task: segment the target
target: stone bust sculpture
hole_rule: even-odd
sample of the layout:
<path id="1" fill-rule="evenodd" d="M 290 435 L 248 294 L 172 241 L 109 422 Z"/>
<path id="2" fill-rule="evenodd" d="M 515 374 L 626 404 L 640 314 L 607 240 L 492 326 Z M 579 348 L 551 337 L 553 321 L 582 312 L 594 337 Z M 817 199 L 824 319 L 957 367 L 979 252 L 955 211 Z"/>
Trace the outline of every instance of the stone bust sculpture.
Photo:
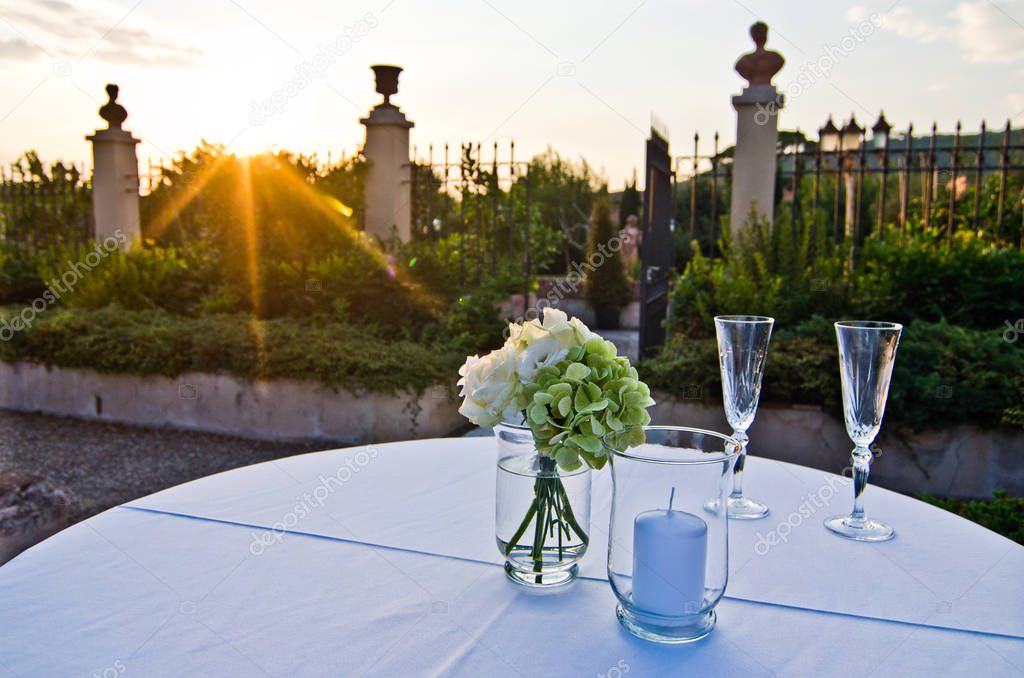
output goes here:
<path id="1" fill-rule="evenodd" d="M 106 121 L 110 129 L 121 129 L 122 124 L 127 117 L 127 112 L 125 108 L 116 102 L 119 92 L 119 87 L 115 84 L 107 84 L 106 89 L 109 99 L 107 103 L 99 109 L 99 116 Z"/>
<path id="2" fill-rule="evenodd" d="M 781 70 L 785 62 L 784 58 L 777 52 L 765 49 L 768 31 L 767 25 L 762 22 L 755 22 L 749 30 L 756 47 L 754 51 L 741 56 L 735 65 L 735 69 L 742 77 L 748 81 L 749 86 L 770 85 L 772 77 Z"/>

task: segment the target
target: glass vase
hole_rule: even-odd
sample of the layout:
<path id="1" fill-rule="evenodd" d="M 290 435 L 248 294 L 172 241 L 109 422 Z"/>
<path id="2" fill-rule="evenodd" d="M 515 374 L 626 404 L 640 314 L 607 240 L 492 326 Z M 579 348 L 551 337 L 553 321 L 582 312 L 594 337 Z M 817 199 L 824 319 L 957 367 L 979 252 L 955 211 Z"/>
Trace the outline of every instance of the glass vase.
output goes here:
<path id="1" fill-rule="evenodd" d="M 617 618 L 631 634 L 647 640 L 664 643 L 688 643 L 704 637 L 713 630 L 716 619 L 715 608 L 726 590 L 728 574 L 728 511 L 727 498 L 732 489 L 733 467 L 742 447 L 734 438 L 705 430 L 680 427 L 654 426 L 605 436 L 613 482 L 613 495 L 609 537 L 608 578 L 618 601 Z"/>
<path id="2" fill-rule="evenodd" d="M 498 449 L 496 499 L 496 542 L 505 560 L 505 571 L 508 579 L 517 584 L 532 588 L 559 587 L 570 583 L 578 576 L 578 565 L 588 547 L 591 494 L 591 477 L 589 468 L 585 466 L 573 471 L 560 470 L 553 459 L 537 452 L 531 430 L 524 426 L 500 423 L 494 430 Z"/>

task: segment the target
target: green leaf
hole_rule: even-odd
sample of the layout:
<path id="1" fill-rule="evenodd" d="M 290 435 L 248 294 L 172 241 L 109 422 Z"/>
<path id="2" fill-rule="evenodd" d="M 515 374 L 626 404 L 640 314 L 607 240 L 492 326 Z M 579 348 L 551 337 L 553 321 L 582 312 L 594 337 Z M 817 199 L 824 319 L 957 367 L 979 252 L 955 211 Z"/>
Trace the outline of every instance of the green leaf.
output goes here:
<path id="1" fill-rule="evenodd" d="M 565 396 L 557 401 L 557 409 L 559 413 L 562 417 L 568 416 L 572 409 L 572 403 L 569 396 Z"/>
<path id="2" fill-rule="evenodd" d="M 580 462 L 579 453 L 575 450 L 565 447 L 561 447 L 555 454 L 554 458 L 557 464 L 564 469 L 571 471 L 579 468 Z"/>
<path id="3" fill-rule="evenodd" d="M 614 358 L 616 355 L 616 350 L 614 344 L 595 336 L 586 342 L 585 347 L 588 354 L 594 354 L 608 358 Z"/>
<path id="4" fill-rule="evenodd" d="M 626 393 L 622 396 L 623 405 L 628 408 L 637 407 L 643 407 L 649 398 L 641 393 L 633 390 L 632 392 Z"/>
<path id="5" fill-rule="evenodd" d="M 548 393 L 544 392 L 536 392 L 533 397 L 533 403 L 541 405 L 546 405 L 551 404 L 555 400 L 554 396 Z"/>
<path id="6" fill-rule="evenodd" d="M 583 381 L 591 372 L 590 368 L 581 363 L 575 362 L 569 365 L 565 372 L 565 378 L 574 381 Z"/>
<path id="7" fill-rule="evenodd" d="M 581 452 L 580 455 L 587 464 L 587 465 L 596 470 L 602 469 L 608 460 L 608 456 L 605 454 L 598 455 L 587 452 Z"/>
<path id="8" fill-rule="evenodd" d="M 527 414 L 530 423 L 534 425 L 542 425 L 547 420 L 548 412 L 546 407 L 541 404 L 534 404 L 528 409 Z"/>
<path id="9" fill-rule="evenodd" d="M 607 399 L 602 399 L 590 403 L 584 407 L 576 409 L 580 413 L 588 413 L 597 412 L 603 410 L 607 407 L 608 403 Z"/>
<path id="10" fill-rule="evenodd" d="M 577 389 L 573 404 L 577 411 L 583 410 L 586 406 L 590 404 L 590 400 L 584 388 L 582 387 Z"/>
<path id="11" fill-rule="evenodd" d="M 596 453 L 600 452 L 602 448 L 601 442 L 598 438 L 591 436 L 587 436 L 579 434 L 569 436 L 569 441 L 585 451 Z"/>
<path id="12" fill-rule="evenodd" d="M 556 400 L 562 396 L 571 395 L 572 389 L 570 385 L 566 383 L 561 382 L 551 385 L 546 392 L 551 395 Z"/>
<path id="13" fill-rule="evenodd" d="M 630 407 L 625 409 L 621 419 L 623 423 L 629 426 L 640 426 L 644 424 L 644 415 L 648 414 L 644 409 L 637 407 Z"/>

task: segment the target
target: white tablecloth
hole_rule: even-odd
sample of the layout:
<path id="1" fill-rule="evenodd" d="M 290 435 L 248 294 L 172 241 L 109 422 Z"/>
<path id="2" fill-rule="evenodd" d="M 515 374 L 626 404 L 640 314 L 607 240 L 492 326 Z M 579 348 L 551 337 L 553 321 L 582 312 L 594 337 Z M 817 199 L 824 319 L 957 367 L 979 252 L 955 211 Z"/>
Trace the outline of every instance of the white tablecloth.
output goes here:
<path id="1" fill-rule="evenodd" d="M 533 596 L 505 583 L 493 535 L 495 449 L 492 439 L 469 438 L 398 443 L 302 455 L 197 480 L 108 511 L 52 537 L 0 568 L 0 676 L 272 676 L 405 675 L 642 676 L 689 672 L 695 675 L 1024 675 L 1024 548 L 962 519 L 906 497 L 872 487 L 865 496 L 868 512 L 896 526 L 897 539 L 883 544 L 856 544 L 831 535 L 820 524 L 824 517 L 849 510 L 850 481 L 803 467 L 751 458 L 745 480 L 748 493 L 772 506 L 765 520 L 730 524 L 730 580 L 715 632 L 705 641 L 682 647 L 660 647 L 635 640 L 618 627 L 604 565 L 610 481 L 606 472 L 595 477 L 592 544 L 577 585 L 557 595 Z"/>

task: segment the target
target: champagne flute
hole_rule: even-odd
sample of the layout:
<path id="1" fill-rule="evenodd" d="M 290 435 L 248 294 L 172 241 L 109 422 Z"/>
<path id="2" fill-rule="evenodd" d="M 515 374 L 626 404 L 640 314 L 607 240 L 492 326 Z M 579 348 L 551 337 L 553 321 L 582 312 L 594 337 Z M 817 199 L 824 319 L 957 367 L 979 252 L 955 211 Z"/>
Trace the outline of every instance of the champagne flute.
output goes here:
<path id="1" fill-rule="evenodd" d="M 762 518 L 769 513 L 767 505 L 743 496 L 742 480 L 749 439 L 746 432 L 753 423 L 757 410 L 769 341 L 774 322 L 773 318 L 761 316 L 735 315 L 731 316 L 715 316 L 715 324 L 719 351 L 724 407 L 728 423 L 733 429 L 733 436 L 741 445 L 741 451 L 735 460 L 732 492 L 727 500 L 729 518 L 750 520 Z"/>
<path id="2" fill-rule="evenodd" d="M 902 329 L 900 323 L 865 321 L 842 321 L 835 323 L 837 337 L 842 387 L 845 422 L 848 434 L 855 445 L 852 455 L 854 486 L 854 505 L 850 515 L 832 517 L 823 522 L 827 528 L 840 536 L 859 541 L 885 541 L 893 538 L 895 534 L 893 528 L 881 522 L 865 517 L 862 501 L 862 495 L 867 485 L 872 454 L 869 447 L 879 432 L 884 413 L 896 352 Z"/>

